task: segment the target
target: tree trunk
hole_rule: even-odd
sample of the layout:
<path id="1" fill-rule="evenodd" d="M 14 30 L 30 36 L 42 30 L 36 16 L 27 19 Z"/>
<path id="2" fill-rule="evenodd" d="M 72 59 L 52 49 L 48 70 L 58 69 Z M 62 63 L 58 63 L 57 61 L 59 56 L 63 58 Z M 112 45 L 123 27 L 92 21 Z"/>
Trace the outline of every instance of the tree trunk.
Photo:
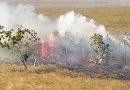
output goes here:
<path id="1" fill-rule="evenodd" d="M 109 60 L 110 60 L 108 55 L 107 57 L 106 55 L 106 65 L 109 66 L 110 64 Z"/>
<path id="2" fill-rule="evenodd" d="M 24 66 L 24 70 L 28 69 L 27 68 L 27 66 L 24 60 L 22 62 Z"/>
<path id="3" fill-rule="evenodd" d="M 34 57 L 35 61 L 34 62 L 34 67 L 36 67 L 38 65 L 39 67 L 39 63 L 36 57 Z M 37 65 L 36 64 L 37 62 Z"/>
<path id="4" fill-rule="evenodd" d="M 124 41 L 124 47 L 125 51 L 124 52 L 124 56 L 123 65 L 126 65 L 127 64 L 126 60 L 127 62 L 126 53 L 126 45 Z"/>
<path id="5" fill-rule="evenodd" d="M 66 67 L 67 65 L 67 53 L 65 53 L 66 57 Z"/>

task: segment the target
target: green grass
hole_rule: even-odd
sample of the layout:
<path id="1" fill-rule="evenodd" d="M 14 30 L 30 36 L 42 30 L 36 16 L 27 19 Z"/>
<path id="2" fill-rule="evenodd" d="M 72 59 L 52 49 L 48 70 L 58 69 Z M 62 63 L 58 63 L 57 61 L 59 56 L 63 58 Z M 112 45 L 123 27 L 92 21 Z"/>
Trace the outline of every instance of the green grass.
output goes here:
<path id="1" fill-rule="evenodd" d="M 94 19 L 96 23 L 96 24 L 101 25 L 99 24 L 105 25 L 106 28 L 110 33 L 115 34 L 123 34 L 125 32 L 129 32 L 130 34 L 130 7 L 126 7 L 122 8 L 121 7 L 119 8 L 63 8 L 47 9 L 38 9 L 36 10 L 38 14 L 39 13 L 43 13 L 43 14 L 48 16 L 52 18 L 53 19 L 55 19 L 59 17 L 60 15 L 65 14 L 65 13 L 73 10 L 74 11 L 77 13 L 79 13 L 91 19 Z"/>
<path id="2" fill-rule="evenodd" d="M 33 66 L 29 66 L 28 70 L 26 71 L 24 71 L 22 66 L 12 65 L 0 65 L 0 90 L 129 90 L 130 88 L 130 81 L 117 80 L 111 79 L 96 79 L 86 78 L 80 75 L 83 73 L 76 73 L 63 69 L 65 70 L 58 69 L 57 67 L 49 65 L 50 66 L 42 66 L 34 68 Z"/>

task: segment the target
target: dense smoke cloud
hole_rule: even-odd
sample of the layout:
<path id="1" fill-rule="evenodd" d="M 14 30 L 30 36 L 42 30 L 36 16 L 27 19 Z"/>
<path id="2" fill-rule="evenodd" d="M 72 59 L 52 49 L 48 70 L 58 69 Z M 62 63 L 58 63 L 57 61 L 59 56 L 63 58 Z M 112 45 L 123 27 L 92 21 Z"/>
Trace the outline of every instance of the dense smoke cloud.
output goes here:
<path id="1" fill-rule="evenodd" d="M 37 15 L 35 12 L 35 8 L 33 6 L 29 5 L 25 6 L 27 5 L 24 5 L 20 4 L 15 7 L 13 6 L 9 6 L 9 5 L 5 3 L 1 3 L 0 6 L 0 13 L 1 11 L 0 18 L 0 24 L 4 26 L 6 30 L 7 29 L 10 29 L 15 28 L 15 29 L 21 26 L 21 25 L 26 28 L 37 30 L 39 30 L 36 32 L 40 31 L 39 34 L 44 33 L 45 36 L 46 34 L 47 36 L 48 32 L 52 32 L 50 30 L 56 29 L 55 28 L 54 22 L 55 24 L 55 22 L 51 20 L 51 19 L 46 16 L 42 15 Z"/>
<path id="2" fill-rule="evenodd" d="M 81 14 L 76 14 L 72 11 L 68 13 L 67 13 L 64 15 L 60 16 L 60 18 L 58 20 L 58 25 L 57 23 L 59 32 L 61 35 L 64 35 L 65 32 L 69 32 L 76 38 L 90 38 L 91 35 L 93 35 L 93 33 L 99 33 L 103 35 L 105 38 L 107 34 L 107 33 L 104 26 L 103 25 L 97 26 L 94 21 L 93 19 L 89 19 L 84 16 L 80 15 Z"/>
<path id="3" fill-rule="evenodd" d="M 94 33 L 98 33 L 103 35 L 104 37 L 105 42 L 110 43 L 112 47 L 116 47 L 116 46 L 118 43 L 119 42 L 108 33 L 103 25 L 98 26 L 95 24 L 93 19 L 89 19 L 84 16 L 83 16 L 80 14 L 76 14 L 72 11 L 67 13 L 64 15 L 59 16 L 59 18 L 55 20 L 50 19 L 49 17 L 41 14 L 37 14 L 35 11 L 35 7 L 34 7 L 30 5 L 25 5 L 19 4 L 16 6 L 11 6 L 6 3 L 0 3 L 0 13 L 1 11 L 0 18 L 0 25 L 3 25 L 7 30 L 9 29 L 13 29 L 18 30 L 16 29 L 22 25 L 25 29 L 26 28 L 32 29 L 37 31 L 35 32 L 38 32 L 38 36 L 43 38 L 46 40 L 50 39 L 48 37 L 49 34 L 56 30 L 58 30 L 61 37 L 64 37 L 65 33 L 66 32 L 70 32 L 75 39 L 78 44 L 80 42 L 78 41 L 82 39 L 86 40 L 82 43 L 82 47 L 85 48 L 86 48 L 86 50 L 90 50 L 90 36 L 94 34 Z M 65 42 L 62 41 L 62 44 L 66 44 L 66 47 L 70 49 L 72 53 L 76 51 L 74 47 L 72 46 L 71 46 Z M 9 53 L 3 53 L 2 48 L 0 51 L 0 55 L 3 56 L 7 56 L 8 58 Z M 107 36 L 109 36 L 109 40 L 108 41 Z M 117 41 L 117 43 L 114 42 Z M 4 51 L 6 52 L 5 49 Z M 83 51 L 85 52 L 87 51 Z M 123 50 L 123 47 L 122 48 Z"/>
<path id="4" fill-rule="evenodd" d="M 36 14 L 35 12 L 35 8 L 33 6 L 29 5 L 24 5 L 20 4 L 15 7 L 16 6 L 9 6 L 9 5 L 5 3 L 1 3 L 0 6 L 0 13 L 1 11 L 0 18 L 0 24 L 4 26 L 6 30 L 7 29 L 15 29 L 21 26 L 21 25 L 25 28 L 27 28 L 32 29 L 37 31 L 39 36 L 42 37 L 49 35 L 49 33 L 53 32 L 55 30 L 59 30 L 59 33 L 62 35 L 64 35 L 64 33 L 69 31 L 70 32 L 75 36 L 78 38 L 85 37 L 89 37 L 94 33 L 102 33 L 103 37 L 104 35 L 105 37 L 106 33 L 104 26 L 99 26 L 95 25 L 94 20 L 92 19 L 87 19 L 86 17 L 79 14 L 75 14 L 73 11 L 71 12 L 66 13 L 65 15 L 61 15 L 58 20 L 52 20 L 48 17 L 40 14 Z"/>

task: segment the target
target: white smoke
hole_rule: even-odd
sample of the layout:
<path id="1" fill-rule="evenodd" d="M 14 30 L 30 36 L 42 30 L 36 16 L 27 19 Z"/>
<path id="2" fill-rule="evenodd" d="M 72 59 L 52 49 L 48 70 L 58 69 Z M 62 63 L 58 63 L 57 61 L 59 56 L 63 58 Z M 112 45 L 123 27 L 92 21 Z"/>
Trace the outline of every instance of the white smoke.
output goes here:
<path id="1" fill-rule="evenodd" d="M 57 27 L 56 26 L 55 22 L 51 20 L 51 19 L 46 16 L 40 15 L 39 13 L 39 15 L 35 13 L 35 8 L 33 6 L 29 5 L 25 5 L 19 4 L 15 7 L 16 6 L 10 6 L 6 3 L 0 3 L 0 13 L 1 11 L 0 18 L 0 24 L 4 26 L 6 30 L 7 29 L 16 29 L 22 25 L 23 27 L 35 30 L 37 30 L 37 31 L 40 36 L 43 35 L 47 35 L 53 30 Z"/>
<path id="2" fill-rule="evenodd" d="M 105 27 L 103 25 L 97 26 L 94 21 L 93 19 L 89 19 L 84 16 L 80 15 L 81 14 L 76 14 L 72 11 L 68 13 L 67 13 L 64 15 L 60 16 L 60 18 L 58 20 L 58 29 L 60 34 L 64 36 L 65 32 L 69 32 L 76 38 L 91 38 L 89 37 L 95 33 L 99 33 L 103 35 L 105 38 L 107 35 L 107 33 Z"/>
<path id="3" fill-rule="evenodd" d="M 58 19 L 54 20 L 51 19 L 47 16 L 41 14 L 37 14 L 34 7 L 30 5 L 25 5 L 19 4 L 16 6 L 11 6 L 6 3 L 0 3 L 0 13 L 1 11 L 0 18 L 0 25 L 3 25 L 7 30 L 9 29 L 13 29 L 18 30 L 16 29 L 22 25 L 25 29 L 26 28 L 32 29 L 37 31 L 35 32 L 38 32 L 38 36 L 43 38 L 46 39 L 48 38 L 49 33 L 51 33 L 56 30 L 58 30 L 61 36 L 64 36 L 65 32 L 69 32 L 73 35 L 76 40 L 79 40 L 83 38 L 87 40 L 87 44 L 83 45 L 85 46 L 89 49 L 91 48 L 88 48 L 90 44 L 89 41 L 90 36 L 94 34 L 95 33 L 99 33 L 103 35 L 105 40 L 109 34 L 106 30 L 104 26 L 103 25 L 97 26 L 94 21 L 93 19 L 88 19 L 87 17 L 83 16 L 80 14 L 76 14 L 72 11 L 65 14 L 66 15 L 61 15 Z M 2 52 L 5 50 L 1 49 L 0 52 L 0 54 L 1 56 L 6 55 L 8 56 L 9 55 Z M 113 45 L 114 47 L 114 44 Z"/>
<path id="4" fill-rule="evenodd" d="M 53 20 L 48 17 L 41 14 L 37 14 L 34 7 L 30 5 L 25 5 L 19 4 L 16 6 L 11 6 L 6 3 L 0 3 L 0 13 L 1 11 L 0 18 L 0 24 L 4 26 L 6 30 L 11 29 L 16 29 L 22 25 L 25 29 L 26 28 L 32 29 L 37 31 L 39 36 L 44 38 L 48 36 L 47 35 L 55 30 L 59 30 L 59 32 L 63 37 L 65 32 L 71 32 L 74 37 L 77 38 L 88 38 L 94 33 L 101 33 L 105 38 L 107 34 L 107 33 L 104 26 L 103 25 L 99 26 L 98 26 L 95 24 L 93 19 L 89 19 L 84 16 L 80 15 L 81 14 L 76 14 L 72 11 L 65 14 L 66 15 L 61 15 L 57 20 Z"/>

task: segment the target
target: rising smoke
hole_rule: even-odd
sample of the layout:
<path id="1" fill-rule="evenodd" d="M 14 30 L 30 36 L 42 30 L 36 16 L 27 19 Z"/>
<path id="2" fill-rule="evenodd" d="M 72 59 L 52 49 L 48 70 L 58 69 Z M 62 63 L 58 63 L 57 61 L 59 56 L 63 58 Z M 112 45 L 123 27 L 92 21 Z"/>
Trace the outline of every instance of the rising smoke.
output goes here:
<path id="1" fill-rule="evenodd" d="M 66 32 L 70 32 L 75 39 L 75 42 L 78 43 L 82 39 L 84 40 L 81 46 L 84 48 L 84 54 L 86 54 L 85 52 L 86 52 L 85 49 L 91 51 L 90 50 L 90 36 L 96 33 L 102 34 L 104 37 L 105 42 L 110 43 L 111 48 L 115 49 L 119 43 L 118 40 L 113 37 L 108 33 L 103 25 L 97 26 L 94 21 L 93 19 L 88 19 L 87 17 L 83 16 L 80 14 L 75 14 L 72 10 L 71 12 L 67 12 L 65 15 L 61 15 L 58 19 L 54 20 L 51 19 L 47 16 L 41 14 L 37 14 L 35 11 L 35 7 L 34 7 L 30 5 L 25 5 L 19 4 L 16 6 L 11 6 L 6 3 L 0 3 L 0 13 L 1 11 L 0 18 L 0 25 L 3 25 L 7 30 L 11 29 L 15 29 L 15 30 L 22 25 L 25 28 L 36 30 L 37 33 L 38 31 L 38 36 L 44 38 L 45 40 L 49 40 L 48 35 L 57 29 L 61 37 L 64 37 Z M 0 56 L 9 57 L 10 53 L 7 51 L 3 49 L 0 49 Z M 71 52 L 75 52 L 77 50 L 72 46 L 71 46 L 65 42 L 58 42 L 66 45 L 65 46 L 71 50 Z M 124 50 L 124 46 L 121 47 L 122 53 Z M 4 50 L 4 54 L 3 52 Z"/>

